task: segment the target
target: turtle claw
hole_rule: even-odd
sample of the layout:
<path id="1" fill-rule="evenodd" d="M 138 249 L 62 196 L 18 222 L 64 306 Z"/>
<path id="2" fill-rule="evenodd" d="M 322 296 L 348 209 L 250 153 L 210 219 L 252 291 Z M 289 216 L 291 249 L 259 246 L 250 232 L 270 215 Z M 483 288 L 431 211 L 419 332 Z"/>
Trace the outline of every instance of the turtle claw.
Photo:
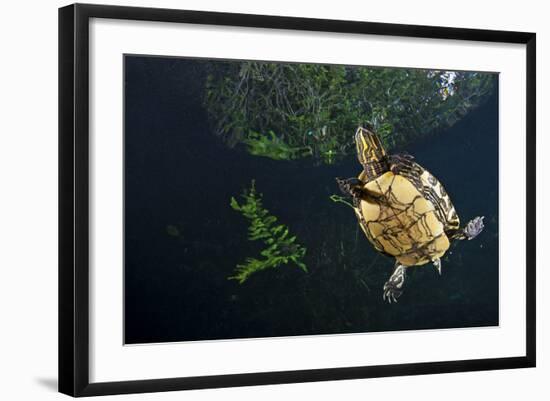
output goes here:
<path id="1" fill-rule="evenodd" d="M 346 179 L 340 178 L 341 177 L 336 177 L 336 181 L 338 185 L 341 192 L 345 195 L 352 196 L 352 197 L 356 194 L 357 190 L 357 186 L 358 187 L 362 185 L 362 183 L 359 179 L 354 177 Z"/>
<path id="2" fill-rule="evenodd" d="M 392 290 L 388 289 L 387 291 L 386 289 L 383 295 L 383 300 L 386 301 L 391 304 L 391 303 L 395 303 L 397 302 L 397 298 L 399 298 L 402 293 L 402 291 L 396 290 Z"/>
<path id="3" fill-rule="evenodd" d="M 402 295 L 403 291 L 402 288 L 404 283 L 405 277 L 405 266 L 398 264 L 392 275 L 389 279 L 384 285 L 383 290 L 383 300 L 389 303 L 396 303 L 398 298 Z"/>
<path id="4" fill-rule="evenodd" d="M 441 260 L 438 258 L 433 261 L 434 268 L 435 267 L 439 274 L 440 276 L 441 274 Z"/>
<path id="5" fill-rule="evenodd" d="M 350 189 L 351 189 L 346 179 L 343 179 L 339 177 L 336 177 L 336 181 L 341 192 L 345 195 L 350 195 Z"/>
<path id="6" fill-rule="evenodd" d="M 466 239 L 471 240 L 475 238 L 482 232 L 484 228 L 484 224 L 483 222 L 484 216 L 478 216 L 467 223 L 467 224 L 463 230 L 463 234 Z"/>

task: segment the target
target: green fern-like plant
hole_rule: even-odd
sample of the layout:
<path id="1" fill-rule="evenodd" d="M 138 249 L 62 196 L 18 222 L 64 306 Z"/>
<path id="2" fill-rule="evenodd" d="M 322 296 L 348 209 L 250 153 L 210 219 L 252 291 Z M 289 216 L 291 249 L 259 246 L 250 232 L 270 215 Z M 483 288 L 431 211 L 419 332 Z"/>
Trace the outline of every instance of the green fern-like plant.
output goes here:
<path id="1" fill-rule="evenodd" d="M 277 224 L 278 219 L 269 213 L 267 209 L 263 207 L 262 200 L 262 194 L 257 193 L 253 179 L 250 189 L 246 191 L 242 194 L 242 202 L 240 203 L 233 197 L 231 198 L 230 205 L 233 209 L 239 212 L 249 220 L 248 237 L 250 241 L 262 241 L 265 247 L 260 253 L 261 258 L 247 258 L 244 263 L 237 265 L 233 275 L 228 279 L 236 280 L 241 284 L 245 282 L 252 274 L 269 268 L 275 268 L 281 265 L 292 263 L 307 273 L 307 268 L 303 260 L 306 253 L 306 248 L 296 242 L 296 236 L 291 236 L 288 227 L 283 224 Z"/>

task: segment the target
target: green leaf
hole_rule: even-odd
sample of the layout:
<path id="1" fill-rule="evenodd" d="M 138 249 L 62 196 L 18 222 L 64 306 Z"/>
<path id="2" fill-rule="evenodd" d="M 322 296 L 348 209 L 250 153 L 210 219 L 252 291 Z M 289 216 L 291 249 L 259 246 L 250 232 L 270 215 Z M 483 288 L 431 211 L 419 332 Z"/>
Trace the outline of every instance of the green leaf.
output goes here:
<path id="1" fill-rule="evenodd" d="M 230 204 L 230 205 L 234 210 L 238 211 L 242 210 L 241 209 L 238 203 L 234 197 L 231 197 Z"/>
<path id="2" fill-rule="evenodd" d="M 261 203 L 262 194 L 257 194 L 255 188 L 254 181 L 252 181 L 250 189 L 244 192 L 242 196 L 244 203 L 240 206 L 235 198 L 231 197 L 230 204 L 233 209 L 242 213 L 244 217 L 248 219 L 250 223 L 248 230 L 248 238 L 252 241 L 262 241 L 266 246 L 259 252 L 263 259 L 251 258 L 246 258 L 245 263 L 237 265 L 232 276 L 227 279 L 238 281 L 242 285 L 252 274 L 270 268 L 275 268 L 283 264 L 287 264 L 292 262 L 306 273 L 307 269 L 302 259 L 306 253 L 306 249 L 296 242 L 297 236 L 289 236 L 289 228 L 283 224 L 274 225 L 279 219 L 275 216 L 270 214 L 268 210 L 263 207 Z"/>

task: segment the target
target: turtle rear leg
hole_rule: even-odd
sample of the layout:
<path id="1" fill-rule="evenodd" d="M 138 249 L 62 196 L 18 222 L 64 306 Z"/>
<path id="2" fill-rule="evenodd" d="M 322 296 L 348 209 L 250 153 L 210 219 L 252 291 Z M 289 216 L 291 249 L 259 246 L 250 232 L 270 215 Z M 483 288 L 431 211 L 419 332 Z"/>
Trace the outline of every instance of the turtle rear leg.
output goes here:
<path id="1" fill-rule="evenodd" d="M 406 266 L 400 264 L 396 260 L 395 269 L 393 273 L 388 280 L 384 285 L 383 290 L 383 299 L 388 301 L 389 303 L 393 303 L 397 302 L 397 298 L 401 296 L 403 291 L 402 289 L 405 279 L 405 272 Z"/>
<path id="2" fill-rule="evenodd" d="M 484 228 L 484 224 L 483 222 L 484 216 L 478 216 L 467 223 L 465 227 L 461 230 L 457 231 L 456 233 L 452 235 L 451 239 L 465 240 L 463 239 L 471 240 L 478 236 L 482 232 Z"/>

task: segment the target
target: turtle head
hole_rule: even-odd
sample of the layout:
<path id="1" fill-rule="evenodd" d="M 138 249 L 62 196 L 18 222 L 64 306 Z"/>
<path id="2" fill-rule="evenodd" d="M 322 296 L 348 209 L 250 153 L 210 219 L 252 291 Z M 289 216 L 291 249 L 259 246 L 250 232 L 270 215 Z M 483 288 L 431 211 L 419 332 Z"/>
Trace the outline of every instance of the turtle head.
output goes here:
<path id="1" fill-rule="evenodd" d="M 357 149 L 357 154 L 359 162 L 364 166 L 376 162 L 382 162 L 387 155 L 379 137 L 375 133 L 368 129 L 360 126 L 355 133 L 355 141 Z"/>

